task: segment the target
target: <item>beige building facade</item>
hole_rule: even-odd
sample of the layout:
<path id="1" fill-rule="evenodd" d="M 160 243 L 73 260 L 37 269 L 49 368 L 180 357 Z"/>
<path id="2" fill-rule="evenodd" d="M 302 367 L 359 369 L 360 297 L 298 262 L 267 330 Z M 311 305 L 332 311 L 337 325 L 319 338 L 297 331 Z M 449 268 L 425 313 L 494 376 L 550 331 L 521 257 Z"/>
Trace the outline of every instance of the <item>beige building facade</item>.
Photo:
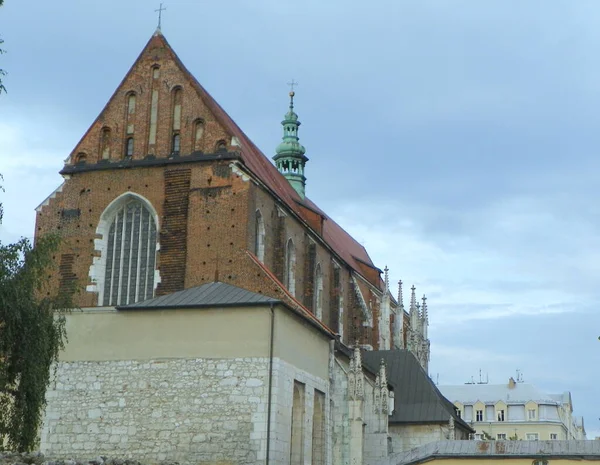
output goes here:
<path id="1" fill-rule="evenodd" d="M 388 456 L 388 426 L 390 394 L 384 364 L 376 373 L 363 370 L 360 349 L 352 351 L 336 343 L 336 337 L 315 319 L 308 319 L 280 301 L 217 282 L 134 305 L 111 309 L 90 308 L 73 312 L 67 319 L 69 340 L 58 366 L 56 380 L 47 393 L 47 407 L 41 438 L 41 449 L 47 456 L 115 455 L 143 460 L 173 460 L 183 463 L 357 463 L 374 464 Z"/>
<path id="2" fill-rule="evenodd" d="M 573 406 L 570 391 L 559 394 L 548 394 L 530 384 L 517 382 L 511 377 L 506 385 L 481 384 L 468 384 L 452 386 L 439 386 L 440 391 L 453 402 L 462 419 L 471 425 L 476 430 L 474 439 L 515 440 L 581 440 L 586 439 L 583 417 L 573 416 Z"/>

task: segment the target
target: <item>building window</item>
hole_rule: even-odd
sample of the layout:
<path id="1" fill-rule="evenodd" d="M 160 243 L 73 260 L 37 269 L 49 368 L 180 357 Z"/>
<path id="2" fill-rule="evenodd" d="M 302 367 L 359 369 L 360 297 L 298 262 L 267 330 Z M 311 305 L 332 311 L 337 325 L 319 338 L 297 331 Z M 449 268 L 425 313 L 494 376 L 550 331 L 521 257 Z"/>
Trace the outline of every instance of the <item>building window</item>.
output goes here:
<path id="1" fill-rule="evenodd" d="M 483 410 L 477 410 L 476 413 L 476 421 L 479 421 L 477 422 L 483 421 Z"/>
<path id="2" fill-rule="evenodd" d="M 290 238 L 287 243 L 286 250 L 286 286 L 290 293 L 295 297 L 295 278 L 296 256 L 295 246 L 293 240 Z"/>
<path id="3" fill-rule="evenodd" d="M 507 439 L 506 434 L 507 433 L 498 433 L 497 436 L 497 440 L 505 440 Z"/>
<path id="4" fill-rule="evenodd" d="M 527 433 L 526 436 L 526 440 L 535 441 L 536 441 L 540 438 L 539 437 L 538 433 Z"/>
<path id="5" fill-rule="evenodd" d="M 127 102 L 126 125 L 126 134 L 131 136 L 134 132 L 134 122 L 135 118 L 134 116 L 135 112 L 136 100 L 136 93 L 130 92 L 127 97 Z"/>
<path id="6" fill-rule="evenodd" d="M 458 418 L 461 418 L 461 410 L 459 408 L 455 408 L 456 414 Z"/>
<path id="7" fill-rule="evenodd" d="M 179 133 L 175 133 L 173 136 L 172 143 L 172 153 L 177 154 L 179 154 L 180 150 L 180 135 Z"/>
<path id="8" fill-rule="evenodd" d="M 128 114 L 131 115 L 135 113 L 136 97 L 135 93 L 130 93 L 128 97 L 127 106 Z"/>
<path id="9" fill-rule="evenodd" d="M 313 425 L 312 438 L 312 465 L 325 465 L 325 454 L 326 450 L 325 443 L 325 394 L 315 389 L 314 394 Z"/>
<path id="10" fill-rule="evenodd" d="M 505 421 L 505 411 L 502 409 L 497 411 L 497 421 L 502 422 L 500 421 Z"/>
<path id="11" fill-rule="evenodd" d="M 315 271 L 314 290 L 314 303 L 313 307 L 315 311 L 317 318 L 322 319 L 323 317 L 323 307 L 322 303 L 323 297 L 323 278 L 321 266 L 322 265 L 318 264 Z"/>
<path id="12" fill-rule="evenodd" d="M 75 164 L 85 164 L 87 161 L 87 157 L 86 153 L 82 152 L 81 152 L 77 154 L 75 158 Z"/>
<path id="13" fill-rule="evenodd" d="M 528 420 L 535 420 L 536 418 L 536 410 L 534 409 L 528 409 Z"/>
<path id="14" fill-rule="evenodd" d="M 133 156 L 134 148 L 134 139 L 133 137 L 129 137 L 126 141 L 126 145 L 125 156 L 127 157 L 131 157 Z"/>
<path id="15" fill-rule="evenodd" d="M 556 433 L 550 433 L 550 440 L 558 440 L 558 434 Z"/>
<path id="16" fill-rule="evenodd" d="M 483 440 L 483 434 L 479 433 L 477 433 L 474 435 L 474 439 L 477 440 Z"/>
<path id="17" fill-rule="evenodd" d="M 131 198 L 119 206 L 108 221 L 109 225 L 105 251 L 105 267 L 102 306 L 124 305 L 148 299 L 153 297 L 157 233 L 155 220 L 153 214 L 143 202 L 136 198 Z"/>
<path id="18" fill-rule="evenodd" d="M 305 385 L 294 380 L 291 420 L 290 460 L 291 465 L 304 465 L 304 442 L 303 438 L 304 434 L 304 417 L 305 409 L 304 405 L 305 391 Z"/>
<path id="19" fill-rule="evenodd" d="M 101 148 L 101 159 L 110 159 L 111 137 L 111 131 L 109 127 L 104 127 L 101 132 L 101 140 L 100 144 Z"/>
<path id="20" fill-rule="evenodd" d="M 255 253 L 258 259 L 262 262 L 264 262 L 265 244 L 265 230 L 264 221 L 260 210 L 256 210 L 255 217 Z"/>
<path id="21" fill-rule="evenodd" d="M 204 131 L 204 122 L 201 120 L 196 120 L 193 135 L 193 151 L 200 151 L 201 149 L 201 141 Z"/>
<path id="22" fill-rule="evenodd" d="M 225 141 L 221 140 L 222 141 L 218 141 L 216 145 L 216 152 L 220 152 L 227 151 L 227 146 Z"/>

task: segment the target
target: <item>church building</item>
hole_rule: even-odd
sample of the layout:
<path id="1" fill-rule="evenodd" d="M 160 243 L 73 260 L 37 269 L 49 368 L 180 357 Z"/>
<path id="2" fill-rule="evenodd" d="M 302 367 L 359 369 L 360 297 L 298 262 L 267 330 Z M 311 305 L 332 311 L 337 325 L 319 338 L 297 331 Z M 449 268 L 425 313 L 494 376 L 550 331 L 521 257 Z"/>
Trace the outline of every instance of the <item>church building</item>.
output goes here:
<path id="1" fill-rule="evenodd" d="M 58 272 L 51 277 L 51 287 L 62 292 L 74 291 L 77 307 L 66 321 L 69 341 L 61 358 L 55 383 L 49 388 L 41 449 L 58 457 L 80 453 L 177 460 L 182 463 L 374 463 L 396 452 L 388 423 L 400 406 L 394 403 L 395 386 L 386 379 L 390 352 L 411 356 L 426 382 L 430 354 L 426 298 L 419 305 L 413 285 L 408 312 L 404 309 L 401 282 L 397 299 L 390 292 L 388 272 L 375 266 L 364 247 L 306 196 L 307 156 L 299 140 L 299 122 L 292 90 L 282 124 L 283 138 L 270 161 L 187 70 L 158 28 L 95 121 L 77 144 L 60 172 L 65 181 L 37 208 L 36 237 L 54 231 L 63 239 L 55 258 Z M 450 410 L 431 421 L 466 431 L 471 429 Z M 376 351 L 386 351 L 385 363 L 378 365 Z M 362 358 L 370 352 L 368 365 Z"/>

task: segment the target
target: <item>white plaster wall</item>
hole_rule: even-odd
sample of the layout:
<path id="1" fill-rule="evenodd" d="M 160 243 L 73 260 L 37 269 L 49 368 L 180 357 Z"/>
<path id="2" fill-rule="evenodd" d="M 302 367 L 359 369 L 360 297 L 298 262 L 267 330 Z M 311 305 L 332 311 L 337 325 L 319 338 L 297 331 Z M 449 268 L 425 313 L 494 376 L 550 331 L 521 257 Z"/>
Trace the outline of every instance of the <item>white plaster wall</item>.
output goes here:
<path id="1" fill-rule="evenodd" d="M 47 393 L 47 405 L 41 440 L 41 451 L 58 458 L 81 455 L 107 455 L 156 461 L 166 459 L 187 463 L 259 463 L 266 447 L 266 413 L 268 386 L 268 358 L 236 358 L 232 359 L 182 359 L 139 361 L 79 362 L 63 362 L 58 365 L 57 381 Z"/>

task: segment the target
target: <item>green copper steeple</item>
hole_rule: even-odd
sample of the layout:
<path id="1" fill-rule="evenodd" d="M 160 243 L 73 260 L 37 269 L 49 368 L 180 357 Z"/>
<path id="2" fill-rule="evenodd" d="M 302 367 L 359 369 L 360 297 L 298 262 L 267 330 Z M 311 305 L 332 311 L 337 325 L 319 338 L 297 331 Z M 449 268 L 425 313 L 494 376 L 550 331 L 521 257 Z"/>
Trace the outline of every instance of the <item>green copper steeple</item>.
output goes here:
<path id="1" fill-rule="evenodd" d="M 309 159 L 304 155 L 305 149 L 299 142 L 298 133 L 298 129 L 301 123 L 298 120 L 298 115 L 294 112 L 293 99 L 295 94 L 293 90 L 289 93 L 290 99 L 289 111 L 286 113 L 285 118 L 282 122 L 283 130 L 283 139 L 276 149 L 276 154 L 273 158 L 278 169 L 286 178 L 303 200 L 305 196 L 305 185 L 306 179 L 304 175 L 305 164 Z"/>

